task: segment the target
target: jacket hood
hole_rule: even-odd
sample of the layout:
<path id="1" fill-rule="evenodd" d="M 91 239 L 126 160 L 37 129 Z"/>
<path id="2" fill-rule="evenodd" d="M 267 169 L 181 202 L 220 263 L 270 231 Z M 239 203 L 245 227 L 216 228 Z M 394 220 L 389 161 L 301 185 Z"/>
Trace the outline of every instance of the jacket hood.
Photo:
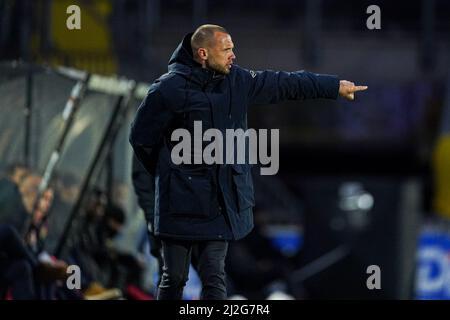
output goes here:
<path id="1" fill-rule="evenodd" d="M 186 35 L 185 35 L 183 39 L 177 47 L 173 53 L 170 59 L 168 64 L 168 68 L 169 72 L 171 71 L 175 71 L 179 73 L 186 74 L 190 73 L 190 69 L 194 67 L 201 67 L 201 65 L 195 61 L 194 62 L 190 40 L 193 34 L 192 32 Z"/>

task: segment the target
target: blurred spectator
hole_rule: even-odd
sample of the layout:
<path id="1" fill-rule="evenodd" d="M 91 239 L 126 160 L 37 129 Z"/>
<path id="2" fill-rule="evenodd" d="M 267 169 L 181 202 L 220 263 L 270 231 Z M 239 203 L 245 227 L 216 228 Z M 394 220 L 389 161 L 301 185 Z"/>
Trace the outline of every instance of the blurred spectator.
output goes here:
<path id="1" fill-rule="evenodd" d="M 45 238 L 47 231 L 46 226 L 42 224 L 50 208 L 53 198 L 53 190 L 50 188 L 44 191 L 37 204 L 33 215 L 31 215 L 36 198 L 41 177 L 32 173 L 23 165 L 17 164 L 9 167 L 7 171 L 7 177 L 0 180 L 0 267 L 1 271 L 0 288 L 4 290 L 11 287 L 13 299 L 30 299 L 41 298 L 36 296 L 35 283 L 48 285 L 59 279 L 65 279 L 66 275 L 67 264 L 63 261 L 51 258 L 47 261 L 40 260 L 39 256 L 46 256 L 45 252 L 32 251 L 31 248 L 37 249 L 40 240 Z M 20 234 L 28 236 L 25 240 Z M 31 228 L 28 228 L 28 222 L 31 222 Z"/>
<path id="2" fill-rule="evenodd" d="M 28 217 L 28 213 L 23 201 L 20 189 L 27 177 L 29 171 L 25 166 L 18 164 L 13 164 L 7 170 L 6 177 L 0 179 L 0 223 L 10 224 L 21 233 L 25 231 L 24 229 L 25 223 Z"/>
<path id="3" fill-rule="evenodd" d="M 106 206 L 106 194 L 100 190 L 95 190 L 88 200 L 85 213 L 80 224 L 79 231 L 74 234 L 77 240 L 73 240 L 71 254 L 75 263 L 80 266 L 83 275 L 82 286 L 86 297 L 89 298 L 93 295 L 105 294 L 109 288 L 118 288 L 121 292 L 125 291 L 128 285 L 133 285 L 140 288 L 141 283 L 142 267 L 137 259 L 132 255 L 127 253 L 121 252 L 113 246 L 113 238 L 121 232 L 125 223 L 125 214 L 121 208 L 114 205 Z"/>
<path id="4" fill-rule="evenodd" d="M 6 224 L 0 224 L 0 293 L 4 296 L 9 287 L 11 290 L 13 299 L 20 300 L 29 300 L 38 298 L 35 291 L 33 269 L 37 266 L 37 261 L 33 255 L 28 251 L 20 236 L 17 232 L 14 227 Z"/>
<path id="5" fill-rule="evenodd" d="M 38 195 L 39 184 L 41 183 L 42 177 L 37 174 L 30 172 L 24 179 L 22 183 L 20 184 L 19 189 L 22 196 L 22 200 L 26 210 L 28 214 L 32 213 L 35 202 Z"/>
<path id="6" fill-rule="evenodd" d="M 70 174 L 62 174 L 59 179 L 56 180 L 56 187 L 60 196 L 61 200 L 67 203 L 73 204 L 76 200 L 78 196 L 80 188 L 80 183 L 78 179 L 74 175 Z"/>
<path id="7" fill-rule="evenodd" d="M 48 220 L 48 234 L 45 241 L 45 248 L 50 252 L 54 252 L 62 235 L 72 209 L 79 193 L 80 183 L 76 177 L 70 174 L 63 174 L 57 176 L 55 180 L 55 193 L 52 208 L 52 212 Z"/>
<path id="8" fill-rule="evenodd" d="M 76 230 L 72 234 L 70 241 L 70 258 L 76 260 L 73 262 L 81 267 L 82 271 L 82 287 L 85 289 L 92 282 L 101 277 L 101 271 L 93 258 L 93 246 L 96 247 L 98 245 L 97 230 L 99 224 L 103 218 L 107 201 L 105 193 L 98 189 L 92 191 L 87 200 L 84 213 L 81 217 Z"/>
<path id="9" fill-rule="evenodd" d="M 6 224 L 0 224 L 0 294 L 4 296 L 7 290 L 11 289 L 12 298 L 18 300 L 27 300 L 39 298 L 36 292 L 35 283 L 45 284 L 49 284 L 57 280 L 64 280 L 67 276 L 67 265 L 65 262 L 56 260 L 51 262 L 45 261 L 39 261 L 28 249 L 15 228 Z"/>

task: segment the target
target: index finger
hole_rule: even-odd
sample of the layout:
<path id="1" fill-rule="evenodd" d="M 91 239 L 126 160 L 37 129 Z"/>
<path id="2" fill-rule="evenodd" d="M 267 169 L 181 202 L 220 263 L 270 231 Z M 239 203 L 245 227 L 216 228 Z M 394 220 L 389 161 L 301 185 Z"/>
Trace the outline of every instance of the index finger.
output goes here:
<path id="1" fill-rule="evenodd" d="M 355 86 L 351 89 L 353 89 L 353 92 L 362 91 L 367 90 L 368 88 L 368 86 Z"/>

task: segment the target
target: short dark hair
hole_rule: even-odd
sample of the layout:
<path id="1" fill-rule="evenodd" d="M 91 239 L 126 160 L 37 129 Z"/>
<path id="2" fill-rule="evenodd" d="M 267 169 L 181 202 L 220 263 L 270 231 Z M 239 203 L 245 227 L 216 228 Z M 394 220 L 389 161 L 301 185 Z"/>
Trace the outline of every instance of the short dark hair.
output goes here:
<path id="1" fill-rule="evenodd" d="M 22 163 L 18 162 L 10 164 L 6 167 L 6 171 L 7 175 L 12 175 L 19 169 L 23 169 L 28 170 L 29 168 L 29 167 Z"/>
<path id="2" fill-rule="evenodd" d="M 124 210 L 120 207 L 116 205 L 112 204 L 111 204 L 107 206 L 105 210 L 105 218 L 109 218 L 116 222 L 121 223 L 119 224 L 124 224 L 126 220 L 126 218 Z"/>
<path id="3" fill-rule="evenodd" d="M 204 24 L 206 25 L 202 25 L 196 29 L 191 38 L 191 47 L 194 54 L 199 48 L 203 47 L 207 47 L 213 43 L 211 42 L 214 38 L 214 33 L 216 32 L 220 32 L 224 33 L 229 34 L 227 30 L 224 28 L 220 26 L 211 24 Z"/>

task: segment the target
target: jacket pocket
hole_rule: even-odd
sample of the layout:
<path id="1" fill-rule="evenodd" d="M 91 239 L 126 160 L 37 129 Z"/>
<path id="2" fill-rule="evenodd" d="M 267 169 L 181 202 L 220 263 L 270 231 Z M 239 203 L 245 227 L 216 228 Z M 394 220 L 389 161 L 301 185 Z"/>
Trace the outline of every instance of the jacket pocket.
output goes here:
<path id="1" fill-rule="evenodd" d="M 238 202 L 238 208 L 240 212 L 251 207 L 255 206 L 253 183 L 252 179 L 251 172 L 249 165 L 235 164 L 232 165 L 233 171 L 233 179 Z"/>
<path id="2" fill-rule="evenodd" d="M 210 216 L 211 204 L 211 198 L 212 184 L 210 171 L 208 169 L 200 168 L 191 169 L 183 168 L 178 168 L 176 169 L 171 169 L 169 187 L 169 213 L 175 216 L 204 218 Z"/>

